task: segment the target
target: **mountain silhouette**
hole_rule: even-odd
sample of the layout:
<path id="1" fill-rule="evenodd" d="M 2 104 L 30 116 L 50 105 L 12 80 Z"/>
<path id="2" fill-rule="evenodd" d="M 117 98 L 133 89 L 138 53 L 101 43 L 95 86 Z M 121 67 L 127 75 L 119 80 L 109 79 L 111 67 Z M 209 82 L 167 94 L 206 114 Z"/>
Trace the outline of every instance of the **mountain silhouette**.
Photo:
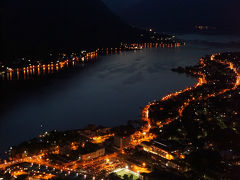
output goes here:
<path id="1" fill-rule="evenodd" d="M 36 56 L 50 51 L 64 52 L 69 51 L 78 51 L 82 48 L 109 47 L 118 45 L 122 41 L 130 40 L 135 38 L 137 31 L 123 22 L 109 10 L 101 0 L 20 0 L 5 0 L 1 5 L 0 13 L 1 17 L 1 54 L 2 58 L 13 58 L 28 55 Z"/>

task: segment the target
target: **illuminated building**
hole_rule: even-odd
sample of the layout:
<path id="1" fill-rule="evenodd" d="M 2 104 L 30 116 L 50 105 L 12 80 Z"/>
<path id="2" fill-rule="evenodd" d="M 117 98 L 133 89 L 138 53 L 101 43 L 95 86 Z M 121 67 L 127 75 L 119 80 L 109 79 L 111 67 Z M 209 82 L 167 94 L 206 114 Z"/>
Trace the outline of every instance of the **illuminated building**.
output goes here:
<path id="1" fill-rule="evenodd" d="M 114 147 L 118 149 L 123 149 L 130 146 L 131 144 L 132 139 L 132 135 L 136 132 L 136 129 L 132 126 L 120 126 L 115 128 L 114 127 L 113 131 L 115 135 L 114 138 Z"/>
<path id="2" fill-rule="evenodd" d="M 93 125 L 89 125 L 88 127 L 81 131 L 79 131 L 79 134 L 83 136 L 91 139 L 97 136 L 102 136 L 106 135 L 111 134 L 110 128 L 102 127 L 98 127 Z"/>
<path id="3" fill-rule="evenodd" d="M 114 136 L 114 146 L 119 149 L 122 149 L 128 147 L 131 143 L 131 137 L 129 136 L 123 136 L 125 135 L 121 136 L 117 135 L 118 136 Z"/>
<path id="4" fill-rule="evenodd" d="M 101 156 L 104 156 L 105 154 L 105 148 L 99 148 L 101 149 L 96 149 L 95 151 L 84 154 L 84 153 L 79 156 L 79 160 L 80 159 L 84 161 L 93 159 L 97 158 Z"/>
<path id="5" fill-rule="evenodd" d="M 71 145 L 67 145 L 65 146 L 60 148 L 60 154 L 65 155 L 72 157 L 72 154 L 74 158 L 76 154 L 79 161 L 80 160 L 84 161 L 94 159 L 99 157 L 105 155 L 105 148 L 97 144 L 94 144 L 90 142 L 81 142 L 80 144 L 74 143 L 69 144 Z"/>
<path id="6" fill-rule="evenodd" d="M 172 154 L 168 147 L 168 146 L 165 145 L 161 143 L 154 141 L 150 141 L 152 142 L 143 142 L 139 145 L 142 146 L 144 151 L 160 156 L 166 159 L 171 160 L 175 159 L 174 154 Z"/>

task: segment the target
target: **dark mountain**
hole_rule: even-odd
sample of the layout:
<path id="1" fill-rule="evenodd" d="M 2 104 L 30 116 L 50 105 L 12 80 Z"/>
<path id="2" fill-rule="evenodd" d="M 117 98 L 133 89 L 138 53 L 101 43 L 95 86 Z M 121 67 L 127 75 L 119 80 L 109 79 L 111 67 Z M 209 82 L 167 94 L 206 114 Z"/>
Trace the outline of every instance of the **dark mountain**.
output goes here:
<path id="1" fill-rule="evenodd" d="M 1 57 L 16 57 L 28 55 L 38 55 L 51 51 L 76 51 L 82 48 L 90 48 L 106 46 L 113 46 L 120 43 L 120 41 L 131 40 L 136 34 L 136 30 L 124 23 L 107 8 L 101 0 L 22 0 L 6 0 L 1 2 L 1 7 L 0 11 L 1 15 Z"/>
<path id="2" fill-rule="evenodd" d="M 129 8 L 122 11 L 120 15 L 130 23 L 141 26 L 153 27 L 161 31 L 184 32 L 193 30 L 195 25 L 205 25 L 213 27 L 216 27 L 218 32 L 236 33 L 240 33 L 240 25 L 238 22 L 237 17 L 239 17 L 239 13 L 240 1 L 238 0 L 141 0 Z"/>

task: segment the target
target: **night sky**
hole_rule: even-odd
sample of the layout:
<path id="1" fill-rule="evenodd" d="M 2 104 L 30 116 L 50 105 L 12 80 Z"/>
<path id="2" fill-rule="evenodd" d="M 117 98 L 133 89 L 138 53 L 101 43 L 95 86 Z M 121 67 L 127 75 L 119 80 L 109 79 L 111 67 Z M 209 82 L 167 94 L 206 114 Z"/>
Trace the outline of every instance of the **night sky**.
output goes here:
<path id="1" fill-rule="evenodd" d="M 159 31 L 184 32 L 193 30 L 196 25 L 205 25 L 215 27 L 217 28 L 218 32 L 238 33 L 240 29 L 240 26 L 236 19 L 239 15 L 238 7 L 240 7 L 240 1 L 232 0 L 167 0 L 102 0 L 107 4 L 110 9 L 118 15 L 126 22 L 130 24 L 135 25 L 139 27 L 150 27 L 150 26 Z"/>

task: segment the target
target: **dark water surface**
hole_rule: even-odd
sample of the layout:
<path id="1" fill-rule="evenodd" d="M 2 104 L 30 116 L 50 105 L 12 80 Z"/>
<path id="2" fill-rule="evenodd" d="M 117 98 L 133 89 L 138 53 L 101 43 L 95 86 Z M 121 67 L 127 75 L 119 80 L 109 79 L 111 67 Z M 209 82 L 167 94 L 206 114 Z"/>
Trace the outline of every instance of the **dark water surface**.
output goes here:
<path id="1" fill-rule="evenodd" d="M 0 152 L 7 149 L 10 145 L 16 145 L 21 142 L 32 138 L 43 132 L 55 129 L 60 130 L 76 129 L 84 127 L 89 124 L 95 124 L 109 126 L 114 126 L 126 123 L 129 120 L 139 119 L 141 108 L 154 99 L 159 99 L 167 94 L 194 84 L 195 80 L 190 77 L 171 72 L 171 68 L 179 66 L 193 65 L 197 63 L 199 58 L 207 54 L 237 49 L 231 47 L 230 49 L 225 47 L 238 38 L 219 37 L 187 35 L 179 37 L 191 40 L 185 47 L 175 48 L 150 48 L 135 52 L 123 52 L 120 54 L 101 56 L 97 59 L 97 63 L 67 78 L 53 80 L 48 86 L 44 86 L 37 90 L 33 90 L 30 94 L 24 94 L 10 109 L 0 116 Z M 213 44 L 212 42 L 222 42 L 219 44 Z"/>

